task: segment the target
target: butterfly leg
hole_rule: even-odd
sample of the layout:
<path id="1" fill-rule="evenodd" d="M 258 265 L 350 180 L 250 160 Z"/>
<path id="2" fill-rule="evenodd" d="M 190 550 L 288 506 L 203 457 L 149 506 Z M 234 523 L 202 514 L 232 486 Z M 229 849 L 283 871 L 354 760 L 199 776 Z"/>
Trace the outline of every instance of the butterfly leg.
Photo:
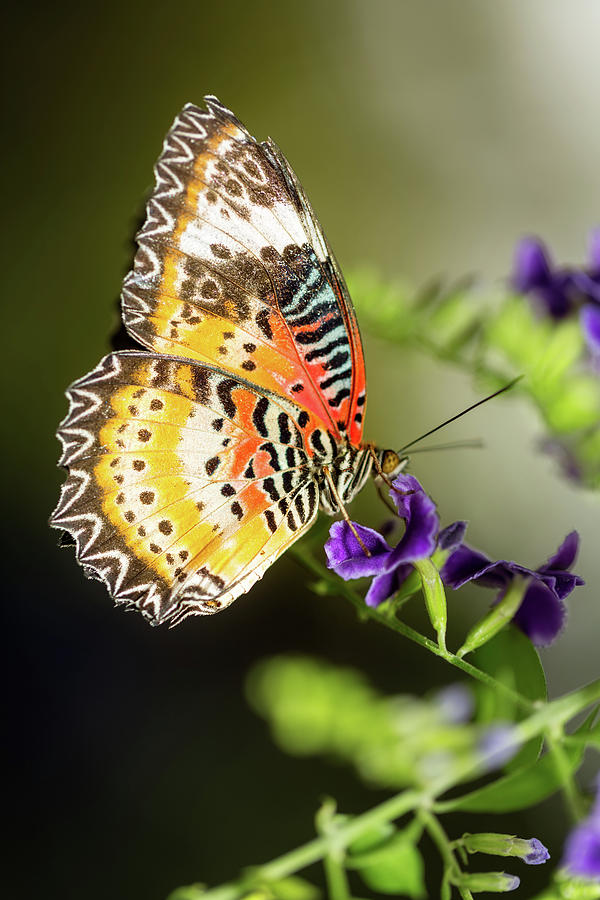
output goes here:
<path id="1" fill-rule="evenodd" d="M 390 501 L 383 492 L 381 485 L 379 481 L 375 480 L 375 486 L 379 497 L 387 508 L 397 517 L 397 511 Z"/>
<path id="2" fill-rule="evenodd" d="M 371 554 L 365 545 L 352 522 L 336 488 L 334 481 L 327 465 L 323 467 L 323 472 L 331 490 L 333 496 L 338 504 L 338 508 L 344 520 L 348 525 L 352 533 L 366 556 L 370 558 Z"/>
<path id="3" fill-rule="evenodd" d="M 373 461 L 373 465 L 376 471 L 378 476 L 391 488 L 393 484 L 392 480 L 385 474 L 382 468 L 377 454 L 372 444 L 367 444 L 369 454 Z"/>

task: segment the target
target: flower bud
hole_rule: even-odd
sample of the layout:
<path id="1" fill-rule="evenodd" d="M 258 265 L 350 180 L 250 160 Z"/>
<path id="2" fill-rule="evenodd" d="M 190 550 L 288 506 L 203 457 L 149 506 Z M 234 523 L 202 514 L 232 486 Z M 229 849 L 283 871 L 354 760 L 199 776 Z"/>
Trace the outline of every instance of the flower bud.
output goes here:
<path id="1" fill-rule="evenodd" d="M 420 575 L 425 602 L 430 621 L 437 634 L 440 649 L 445 650 L 445 639 L 447 623 L 447 607 L 445 591 L 438 570 L 430 559 L 421 559 L 413 561 L 415 568 Z"/>
<path id="2" fill-rule="evenodd" d="M 537 838 L 522 839 L 512 835 L 492 833 L 480 833 L 478 834 L 465 834 L 462 839 L 463 845 L 469 853 L 482 853 L 501 856 L 512 856 L 521 858 L 524 862 L 530 865 L 536 865 L 544 863 L 551 857 L 544 845 Z"/>
<path id="3" fill-rule="evenodd" d="M 508 892 L 517 889 L 520 883 L 520 879 L 516 876 L 502 872 L 488 872 L 486 873 L 463 873 L 453 882 L 457 887 L 467 889 L 473 893 L 490 892 Z"/>
<path id="4" fill-rule="evenodd" d="M 458 650 L 457 655 L 462 657 L 486 643 L 511 621 L 521 605 L 528 585 L 526 580 L 516 576 L 502 598 L 481 621 L 470 630 L 462 647 Z"/>

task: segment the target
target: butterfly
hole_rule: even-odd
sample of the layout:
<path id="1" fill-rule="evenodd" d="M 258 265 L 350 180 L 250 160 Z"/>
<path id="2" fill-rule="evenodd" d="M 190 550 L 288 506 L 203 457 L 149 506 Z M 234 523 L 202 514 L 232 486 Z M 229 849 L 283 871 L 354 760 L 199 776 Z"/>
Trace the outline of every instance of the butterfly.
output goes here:
<path id="1" fill-rule="evenodd" d="M 259 143 L 217 98 L 208 95 L 205 109 L 186 104 L 168 133 L 155 168 L 156 184 L 147 206 L 145 223 L 136 238 L 138 250 L 122 288 L 122 319 L 128 332 L 145 350 L 113 352 L 68 389 L 69 411 L 57 430 L 63 449 L 59 464 L 69 472 L 50 524 L 68 533 L 87 576 L 102 580 L 117 603 L 139 609 L 152 624 L 175 624 L 192 614 L 209 614 L 224 609 L 262 577 L 267 568 L 312 525 L 320 509 L 332 515 L 344 510 L 375 468 L 379 475 L 393 475 L 403 463 L 397 454 L 362 442 L 366 397 L 365 365 L 359 329 L 344 279 L 301 186 L 283 154 L 271 140 Z"/>

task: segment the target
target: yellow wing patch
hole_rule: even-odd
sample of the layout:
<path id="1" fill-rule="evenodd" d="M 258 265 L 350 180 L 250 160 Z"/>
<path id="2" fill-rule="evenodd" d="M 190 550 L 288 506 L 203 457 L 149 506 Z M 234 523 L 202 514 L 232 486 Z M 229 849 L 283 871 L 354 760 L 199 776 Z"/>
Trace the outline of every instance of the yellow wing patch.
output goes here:
<path id="1" fill-rule="evenodd" d="M 318 512 L 318 489 L 297 418 L 309 425 L 291 403 L 264 395 L 223 373 L 184 361 L 135 352 L 109 355 L 96 370 L 74 385 L 70 393 L 71 409 L 59 432 L 64 445 L 63 462 L 70 473 L 51 523 L 70 532 L 76 541 L 78 557 L 92 576 L 103 579 L 118 601 L 137 605 L 152 621 L 162 622 L 188 615 L 210 613 L 227 605 L 260 576 L 289 543 L 300 535 Z"/>

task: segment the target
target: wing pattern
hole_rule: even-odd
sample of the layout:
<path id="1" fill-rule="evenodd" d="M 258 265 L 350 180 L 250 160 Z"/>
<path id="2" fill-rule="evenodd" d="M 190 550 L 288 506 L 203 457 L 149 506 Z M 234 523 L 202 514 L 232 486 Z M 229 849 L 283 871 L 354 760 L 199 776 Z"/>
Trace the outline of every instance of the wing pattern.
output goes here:
<path id="1" fill-rule="evenodd" d="M 367 477 L 372 461 L 361 444 L 365 399 L 365 373 L 360 335 L 347 289 L 321 228 L 288 162 L 272 141 L 259 143 L 215 97 L 207 97 L 205 111 L 188 103 L 170 129 L 155 168 L 156 185 L 148 204 L 132 271 L 126 277 L 122 293 L 123 320 L 129 333 L 151 352 L 114 352 L 68 390 L 70 409 L 58 432 L 68 476 L 50 524 L 70 533 L 87 575 L 103 580 L 118 603 L 138 607 L 152 623 L 175 623 L 193 613 L 206 614 L 222 609 L 251 587 L 273 561 L 310 526 L 320 506 L 335 513 L 339 496 L 350 500 Z M 332 493 L 323 480 L 324 465 L 329 465 L 338 487 Z"/>
<path id="2" fill-rule="evenodd" d="M 73 385 L 69 392 L 70 410 L 58 433 L 64 448 L 60 462 L 70 470 L 51 523 L 69 532 L 75 540 L 77 557 L 91 577 L 102 579 L 118 602 L 136 606 L 154 623 L 177 622 L 190 613 L 205 614 L 224 608 L 262 576 L 266 568 L 309 527 L 317 512 L 319 496 L 315 467 L 331 459 L 334 446 L 324 435 L 316 419 L 287 400 L 274 396 L 226 373 L 188 360 L 146 353 L 123 352 L 109 355 L 90 373 Z"/>
<path id="3" fill-rule="evenodd" d="M 216 98 L 206 98 L 207 111 L 188 104 L 172 125 L 155 169 L 156 187 L 148 205 L 146 222 L 137 239 L 139 247 L 132 269 L 125 281 L 122 297 L 124 321 L 130 333 L 151 350 L 193 358 L 224 368 L 276 393 L 286 395 L 320 417 L 337 439 L 345 435 L 355 447 L 360 443 L 365 401 L 364 361 L 358 328 L 347 290 L 323 234 L 299 184 L 283 155 L 270 141 L 260 145 Z"/>

